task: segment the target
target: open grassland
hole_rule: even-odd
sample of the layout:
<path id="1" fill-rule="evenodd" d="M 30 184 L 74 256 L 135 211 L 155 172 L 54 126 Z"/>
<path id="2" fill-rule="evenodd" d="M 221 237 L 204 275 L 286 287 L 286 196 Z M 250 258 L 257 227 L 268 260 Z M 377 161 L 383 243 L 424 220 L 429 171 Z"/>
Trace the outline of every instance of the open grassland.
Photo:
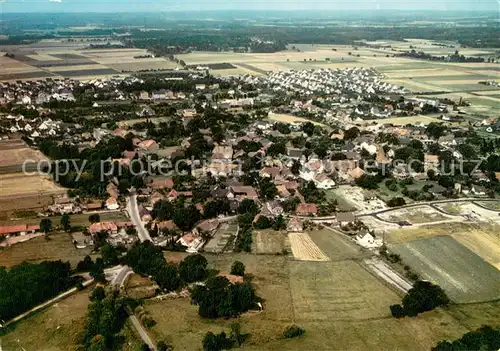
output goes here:
<path id="1" fill-rule="evenodd" d="M 78 350 L 79 340 L 85 324 L 85 317 L 89 300 L 89 293 L 92 289 L 88 288 L 60 301 L 44 310 L 33 315 L 11 327 L 5 336 L 0 336 L 1 346 L 6 350 L 26 350 L 61 351 Z"/>
<path id="2" fill-rule="evenodd" d="M 4 335 L 0 336 L 0 344 L 5 350 L 48 351 L 66 351 L 81 350 L 80 342 L 85 324 L 87 309 L 89 302 L 89 295 L 93 287 L 89 287 L 33 315 L 11 327 Z M 121 343 L 116 348 L 125 351 L 134 351 L 138 350 L 141 344 L 139 337 L 129 321 L 127 321 L 116 339 Z"/>
<path id="3" fill-rule="evenodd" d="M 61 232 L 51 234 L 49 240 L 42 237 L 38 237 L 28 241 L 14 245 L 10 247 L 0 249 L 0 266 L 10 267 L 21 263 L 25 261 L 32 262 L 38 262 L 46 260 L 58 260 L 69 261 L 74 268 L 77 263 L 90 253 L 90 249 L 76 249 L 72 241 L 71 234 Z"/>
<path id="4" fill-rule="evenodd" d="M 219 333 L 224 330 L 228 332 L 231 323 L 237 322 L 241 323 L 242 332 L 251 334 L 246 343 L 247 346 L 255 346 L 260 348 L 271 340 L 280 340 L 282 331 L 293 319 L 293 313 L 287 275 L 286 258 L 282 256 L 240 255 L 231 255 L 207 256 L 210 266 L 224 273 L 228 273 L 234 260 L 242 261 L 246 267 L 246 272 L 253 276 L 253 283 L 259 296 L 264 299 L 265 310 L 260 313 L 247 313 L 236 319 L 230 319 L 210 320 L 202 319 L 198 316 L 197 307 L 191 304 L 190 299 L 178 299 L 159 302 L 147 301 L 145 307 L 148 312 L 157 323 L 151 330 L 155 340 L 164 339 L 173 344 L 175 350 L 201 350 L 201 342 L 206 332 L 210 331 Z"/>
<path id="5" fill-rule="evenodd" d="M 423 278 L 441 286 L 453 301 L 459 303 L 466 303 L 495 300 L 500 298 L 500 271 L 485 261 L 473 252 L 449 236 L 441 236 L 426 239 L 416 240 L 401 244 L 390 245 L 390 249 L 401 256 L 404 263 L 408 265 Z"/>

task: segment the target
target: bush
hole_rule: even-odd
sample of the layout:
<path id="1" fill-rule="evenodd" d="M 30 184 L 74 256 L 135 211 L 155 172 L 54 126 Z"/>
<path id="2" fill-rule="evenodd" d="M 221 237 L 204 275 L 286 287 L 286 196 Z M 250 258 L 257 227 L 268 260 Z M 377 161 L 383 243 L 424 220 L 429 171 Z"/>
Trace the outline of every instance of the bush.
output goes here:
<path id="1" fill-rule="evenodd" d="M 401 318 L 405 316 L 406 314 L 403 308 L 400 304 L 390 305 L 390 310 L 393 317 L 397 318 Z"/>
<path id="2" fill-rule="evenodd" d="M 230 274 L 234 275 L 241 276 L 243 277 L 245 274 L 245 267 L 243 263 L 239 261 L 235 261 L 232 266 Z"/>
<path id="3" fill-rule="evenodd" d="M 304 334 L 305 333 L 305 329 L 301 328 L 296 325 L 292 325 L 288 327 L 287 327 L 283 334 L 284 337 L 287 338 L 293 338 L 298 337 Z"/>

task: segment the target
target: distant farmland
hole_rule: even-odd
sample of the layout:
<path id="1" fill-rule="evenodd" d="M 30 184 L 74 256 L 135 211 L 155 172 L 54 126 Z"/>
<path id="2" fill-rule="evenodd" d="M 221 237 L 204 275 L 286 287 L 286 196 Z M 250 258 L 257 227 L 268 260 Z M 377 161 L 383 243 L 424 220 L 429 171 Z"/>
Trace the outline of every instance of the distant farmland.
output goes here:
<path id="1" fill-rule="evenodd" d="M 500 271 L 451 237 L 447 236 L 436 237 L 423 239 L 390 246 L 393 251 L 401 256 L 404 264 L 408 265 L 418 273 L 422 279 L 428 280 L 441 286 L 453 301 L 459 303 L 465 303 L 497 300 L 500 296 Z"/>

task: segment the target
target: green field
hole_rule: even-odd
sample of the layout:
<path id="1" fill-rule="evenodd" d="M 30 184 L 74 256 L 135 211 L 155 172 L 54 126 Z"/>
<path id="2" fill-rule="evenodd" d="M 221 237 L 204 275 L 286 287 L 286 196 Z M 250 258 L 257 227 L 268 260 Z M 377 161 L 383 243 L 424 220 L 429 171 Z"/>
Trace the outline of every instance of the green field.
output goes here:
<path id="1" fill-rule="evenodd" d="M 390 246 L 391 250 L 400 255 L 404 263 L 409 266 L 420 275 L 422 279 L 428 280 L 442 287 L 453 302 L 465 303 L 496 300 L 500 298 L 500 271 L 482 259 L 476 254 L 449 236 L 438 236 Z"/>

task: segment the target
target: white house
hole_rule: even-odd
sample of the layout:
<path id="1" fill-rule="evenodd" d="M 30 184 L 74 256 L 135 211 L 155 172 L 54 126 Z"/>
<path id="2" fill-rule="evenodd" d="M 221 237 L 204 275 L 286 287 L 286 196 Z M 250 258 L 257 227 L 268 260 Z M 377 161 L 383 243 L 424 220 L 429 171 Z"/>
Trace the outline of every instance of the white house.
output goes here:
<path id="1" fill-rule="evenodd" d="M 322 189 L 331 189 L 335 186 L 335 182 L 325 174 L 320 174 L 314 177 L 314 182 L 317 188 Z"/>
<path id="2" fill-rule="evenodd" d="M 358 234 L 356 237 L 356 241 L 359 245 L 364 247 L 367 248 L 377 248 L 383 246 L 383 242 L 381 238 L 374 238 L 370 233 L 366 233 L 364 234 Z"/>

